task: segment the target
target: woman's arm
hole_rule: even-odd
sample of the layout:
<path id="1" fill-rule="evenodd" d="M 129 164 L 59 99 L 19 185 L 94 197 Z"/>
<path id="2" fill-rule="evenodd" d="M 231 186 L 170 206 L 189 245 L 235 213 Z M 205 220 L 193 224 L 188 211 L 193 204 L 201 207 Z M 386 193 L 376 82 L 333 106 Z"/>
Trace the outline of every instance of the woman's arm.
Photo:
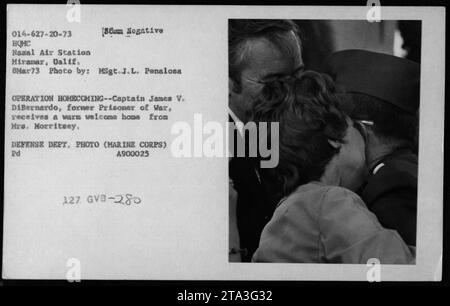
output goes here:
<path id="1" fill-rule="evenodd" d="M 414 257 L 410 250 L 396 231 L 383 228 L 374 214 L 369 211 L 359 196 L 349 190 L 338 187 L 332 187 L 327 193 L 320 204 L 320 210 L 318 218 L 322 248 L 324 261 L 328 262 L 345 263 L 362 263 L 366 264 L 369 259 L 374 258 L 378 259 L 381 264 L 414 264 Z"/>

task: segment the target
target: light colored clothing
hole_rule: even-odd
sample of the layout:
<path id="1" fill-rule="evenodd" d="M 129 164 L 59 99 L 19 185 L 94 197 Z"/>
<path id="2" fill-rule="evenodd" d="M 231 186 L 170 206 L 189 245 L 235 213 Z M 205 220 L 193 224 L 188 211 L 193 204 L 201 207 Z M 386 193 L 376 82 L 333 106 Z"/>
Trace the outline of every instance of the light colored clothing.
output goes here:
<path id="1" fill-rule="evenodd" d="M 375 215 L 369 211 L 359 196 L 352 191 L 339 187 L 326 185 L 318 182 L 312 182 L 301 186 L 293 193 L 279 203 L 270 222 L 266 225 L 262 233 L 259 246 L 253 257 L 254 262 L 286 262 L 309 263 L 357 263 L 366 264 L 370 258 L 377 258 L 381 264 L 414 264 L 414 256 L 396 231 L 383 228 L 378 221 Z"/>

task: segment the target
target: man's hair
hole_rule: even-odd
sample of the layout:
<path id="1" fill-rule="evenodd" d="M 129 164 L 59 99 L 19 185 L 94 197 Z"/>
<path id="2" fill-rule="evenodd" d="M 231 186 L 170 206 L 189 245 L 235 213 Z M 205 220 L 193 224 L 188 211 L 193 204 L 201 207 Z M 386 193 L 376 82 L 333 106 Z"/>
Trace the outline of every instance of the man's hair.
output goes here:
<path id="1" fill-rule="evenodd" d="M 402 143 L 415 147 L 416 141 L 418 122 L 416 114 L 410 114 L 392 104 L 373 96 L 361 93 L 347 93 L 348 98 L 340 100 L 342 107 L 351 118 L 357 120 L 366 120 L 373 121 L 374 125 L 370 127 L 376 135 L 387 145 L 394 145 Z"/>
<path id="2" fill-rule="evenodd" d="M 338 108 L 339 95 L 336 91 L 332 79 L 326 75 L 306 70 L 301 76 L 273 82 L 264 86 L 259 98 L 255 101 L 252 119 L 256 122 L 279 122 L 279 162 L 277 167 L 266 171 L 271 171 L 270 176 L 275 178 L 282 191 L 280 196 L 285 196 L 295 190 L 298 186 L 314 180 L 319 180 L 329 162 L 339 150 L 330 144 L 329 140 L 343 142 L 348 127 L 346 115 Z M 268 139 L 270 139 L 270 131 L 268 131 Z"/>
<path id="3" fill-rule="evenodd" d="M 248 42 L 253 39 L 258 38 L 264 38 L 275 45 L 288 58 L 292 58 L 294 53 L 293 47 L 286 33 L 292 31 L 296 37 L 300 47 L 300 40 L 298 34 L 298 27 L 292 20 L 279 20 L 263 19 L 259 20 L 237 19 L 230 19 L 228 28 L 229 48 L 229 76 L 234 83 L 236 92 L 241 92 L 241 72 L 248 60 Z"/>

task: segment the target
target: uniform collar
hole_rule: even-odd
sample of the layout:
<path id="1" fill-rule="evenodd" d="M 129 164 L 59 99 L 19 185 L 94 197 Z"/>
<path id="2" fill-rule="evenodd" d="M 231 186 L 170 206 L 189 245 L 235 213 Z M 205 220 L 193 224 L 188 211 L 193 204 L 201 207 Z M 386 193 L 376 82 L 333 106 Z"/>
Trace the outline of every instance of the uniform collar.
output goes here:
<path id="1" fill-rule="evenodd" d="M 369 171 L 369 175 L 376 174 L 373 172 L 375 172 L 381 167 L 379 167 L 382 163 L 388 159 L 393 158 L 393 157 L 407 153 L 412 153 L 412 149 L 408 146 L 402 146 L 395 149 L 391 152 L 380 157 L 372 162 L 368 167 Z"/>

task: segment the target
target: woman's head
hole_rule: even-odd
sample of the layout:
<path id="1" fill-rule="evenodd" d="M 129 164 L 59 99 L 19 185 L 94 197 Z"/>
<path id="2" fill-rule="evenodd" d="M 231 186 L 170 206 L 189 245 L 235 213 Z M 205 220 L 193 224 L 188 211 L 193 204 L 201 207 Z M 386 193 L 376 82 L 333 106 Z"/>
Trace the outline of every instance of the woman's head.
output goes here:
<path id="1" fill-rule="evenodd" d="M 310 71 L 306 71 L 298 77 L 270 83 L 263 90 L 261 94 L 255 102 L 252 120 L 256 122 L 279 122 L 279 162 L 277 167 L 273 170 L 282 185 L 284 194 L 289 194 L 300 185 L 316 180 L 321 180 L 326 172 L 331 168 L 335 169 L 334 174 L 337 178 L 336 184 L 355 190 L 360 181 L 364 164 L 364 143 L 362 137 L 355 129 L 352 122 L 348 118 L 338 107 L 338 100 L 345 97 L 337 93 L 331 78 L 325 75 Z"/>

